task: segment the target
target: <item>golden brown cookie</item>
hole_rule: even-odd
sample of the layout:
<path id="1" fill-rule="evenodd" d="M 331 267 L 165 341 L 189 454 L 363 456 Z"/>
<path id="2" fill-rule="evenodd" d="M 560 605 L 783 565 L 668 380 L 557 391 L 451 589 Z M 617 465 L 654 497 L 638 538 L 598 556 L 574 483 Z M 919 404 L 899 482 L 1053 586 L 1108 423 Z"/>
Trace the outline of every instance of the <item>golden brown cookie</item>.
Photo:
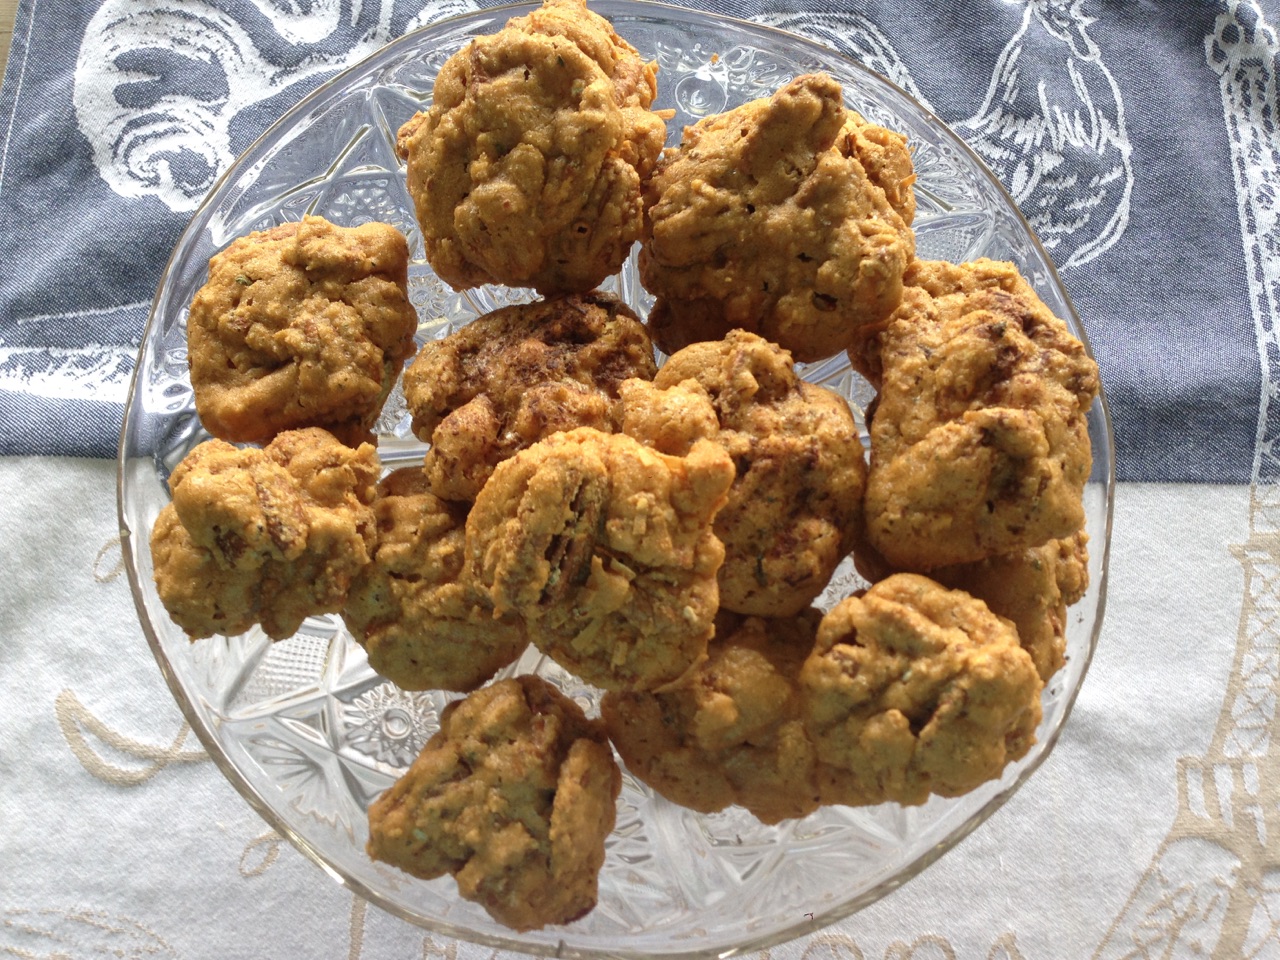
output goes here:
<path id="1" fill-rule="evenodd" d="M 629 309 L 607 294 L 569 295 L 500 309 L 481 317 L 443 339 L 424 345 L 405 374 L 404 390 L 416 435 L 432 444 L 424 462 L 432 492 L 445 499 L 472 501 L 498 463 L 549 434 L 586 425 L 610 432 L 616 427 L 614 405 L 621 382 L 630 376 L 651 379 L 656 369 L 652 345 L 642 324 Z"/>
<path id="2" fill-rule="evenodd" d="M 413 354 L 417 317 L 407 295 L 408 244 L 396 228 L 376 222 L 345 229 L 316 216 L 241 237 L 210 259 L 209 280 L 193 297 L 188 323 L 189 364 L 197 411 L 208 432 L 228 441 L 266 443 L 280 431 L 319 425 L 351 445 L 372 439 L 372 429 L 407 357 Z"/>
<path id="3" fill-rule="evenodd" d="M 870 427 L 871 453 L 865 505 L 867 541 L 896 569 L 921 571 L 1015 552 L 1074 534 L 1084 526 L 1082 494 L 1092 463 L 1085 415 L 1098 391 L 1097 368 L 1078 339 L 1043 304 L 1012 265 L 984 260 L 962 265 L 919 261 L 910 269 L 903 304 L 870 342 L 862 367 L 880 386 Z"/>
<path id="4" fill-rule="evenodd" d="M 607 731 L 628 770 L 664 797 L 700 812 L 711 813 L 737 803 L 767 824 L 804 816 L 818 807 L 819 797 L 815 775 L 816 755 L 804 729 L 797 684 L 798 673 L 812 647 L 820 612 L 811 609 L 795 617 L 769 620 L 721 615 L 706 659 L 679 688 L 663 693 L 607 693 L 601 705 Z"/>
<path id="5" fill-rule="evenodd" d="M 599 67 L 613 84 L 616 102 L 626 110 L 648 110 L 657 94 L 657 63 L 644 61 L 633 46 L 620 36 L 607 19 L 589 10 L 585 0 L 544 0 L 543 5 L 524 16 L 508 20 L 507 28 L 534 34 L 570 40 Z M 657 157 L 657 150 L 647 149 L 634 157 L 642 179 L 648 176 Z M 665 136 L 665 127 L 652 127 L 652 119 L 637 115 L 632 120 L 651 136 L 658 136 L 658 151 Z"/>
<path id="6" fill-rule="evenodd" d="M 463 897 L 481 904 L 497 921 L 519 931 L 575 921 L 594 908 L 605 840 L 614 825 L 621 777 L 599 721 L 589 720 L 574 702 L 536 676 L 524 676 L 495 683 L 449 705 L 441 715 L 441 726 L 406 774 L 369 807 L 369 855 L 425 880 L 452 873 Z"/>
<path id="7" fill-rule="evenodd" d="M 1080 532 L 1068 538 L 1054 540 L 1041 546 L 975 563 L 942 568 L 931 572 L 930 576 L 949 588 L 962 590 L 985 602 L 991 611 L 1015 623 L 1022 647 L 1031 655 L 1040 676 L 1046 683 L 1065 663 L 1067 608 L 1082 598 L 1088 584 L 1087 534 Z"/>
<path id="8" fill-rule="evenodd" d="M 846 350 L 860 325 L 881 321 L 899 304 L 903 271 L 914 256 L 912 166 L 904 139 L 845 110 L 840 84 L 825 74 L 798 76 L 772 95 L 685 128 L 681 147 L 666 152 L 645 189 L 646 233 L 639 261 L 643 285 L 658 298 L 648 322 L 655 341 L 668 354 L 699 341 L 718 340 L 734 327 L 755 332 L 789 350 L 800 361 L 816 361 Z"/>
<path id="9" fill-rule="evenodd" d="M 627 436 L 582 428 L 548 437 L 499 465 L 478 497 L 466 523 L 468 562 L 489 591 L 496 610 L 524 616 L 530 640 L 567 670 L 604 689 L 657 689 L 676 682 L 703 658 L 718 607 L 716 576 L 725 552 L 710 527 L 733 479 L 733 464 L 718 445 L 702 440 L 683 458 L 659 454 Z"/>
<path id="10" fill-rule="evenodd" d="M 721 431 L 715 408 L 707 391 L 697 380 L 691 379 L 658 387 L 654 383 L 638 379 L 623 381 L 619 390 L 619 408 L 620 431 L 664 454 L 685 457 L 697 441 L 715 438 Z"/>
<path id="11" fill-rule="evenodd" d="M 824 802 L 856 805 L 889 802 L 920 804 L 930 795 L 958 796 L 1001 774 L 1007 763 L 1022 758 L 1034 743 L 1041 712 L 1039 697 L 1043 685 L 1029 656 L 1020 646 L 1013 625 L 992 613 L 981 601 L 915 574 L 897 574 L 838 604 L 820 624 L 815 647 L 799 674 L 807 727 L 817 749 L 819 789 Z"/>
<path id="12" fill-rule="evenodd" d="M 737 474 L 727 502 L 716 516 L 715 533 L 725 545 L 726 557 L 719 575 L 721 608 L 756 616 L 793 616 L 806 608 L 825 588 L 837 565 L 853 548 L 861 520 L 862 498 L 867 470 L 859 434 L 847 402 L 833 391 L 799 380 L 788 352 L 751 333 L 731 331 L 724 340 L 690 345 L 669 358 L 653 380 L 656 388 L 672 390 L 688 379 L 700 384 L 712 402 L 720 429 L 714 439 L 732 457 Z"/>
<path id="13" fill-rule="evenodd" d="M 617 271 L 642 230 L 641 182 L 649 173 L 665 140 L 665 123 L 649 107 L 656 92 L 655 67 L 644 63 L 606 20 L 587 10 L 584 0 L 548 0 L 540 11 L 511 21 L 497 34 L 477 38 L 447 61 L 437 76 L 431 109 L 415 116 L 399 130 L 398 151 L 408 164 L 408 186 L 424 236 L 428 261 L 441 279 L 460 290 L 489 283 L 534 287 L 541 293 L 586 292 Z"/>
<path id="14" fill-rule="evenodd" d="M 378 533 L 371 563 L 357 575 L 341 615 L 357 641 L 367 649 L 370 667 L 405 690 L 437 689 L 464 692 L 473 690 L 516 659 L 526 646 L 522 622 L 513 617 L 495 617 L 486 593 L 470 578 L 464 564 L 466 505 L 445 502 L 430 494 L 422 468 L 397 469 L 381 481 L 374 506 Z"/>
<path id="15" fill-rule="evenodd" d="M 239 449 L 220 440 L 209 440 L 193 449 L 174 470 L 169 479 L 173 500 L 162 510 L 152 530 L 151 545 L 157 591 L 171 618 L 193 638 L 243 633 L 257 622 L 271 639 L 288 638 L 308 616 L 340 611 L 353 579 L 369 561 L 375 534 L 372 504 L 380 466 L 372 444 L 349 449 L 321 428 L 282 432 L 264 449 Z"/>

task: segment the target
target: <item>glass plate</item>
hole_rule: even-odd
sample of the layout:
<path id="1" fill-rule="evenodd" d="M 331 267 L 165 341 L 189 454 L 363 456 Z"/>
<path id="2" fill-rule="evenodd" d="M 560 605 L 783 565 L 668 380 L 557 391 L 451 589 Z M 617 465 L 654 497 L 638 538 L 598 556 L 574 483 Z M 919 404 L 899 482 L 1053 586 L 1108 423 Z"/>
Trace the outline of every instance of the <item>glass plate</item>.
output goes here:
<path id="1" fill-rule="evenodd" d="M 210 193 L 173 252 L 152 308 L 128 401 L 119 457 L 119 509 L 128 571 L 142 626 L 165 677 L 195 731 L 224 774 L 269 823 L 341 882 L 377 905 L 440 933 L 498 947 L 566 957 L 706 957 L 768 946 L 826 925 L 876 900 L 924 868 L 990 815 L 1047 756 L 1067 718 L 1090 660 L 1103 613 L 1113 485 L 1111 434 L 1101 399 L 1088 415 L 1095 465 L 1085 496 L 1091 551 L 1089 592 L 1070 612 L 1066 666 L 1045 689 L 1038 745 L 1002 777 L 959 799 L 934 798 L 921 807 L 825 808 L 804 819 L 767 828 L 737 807 L 708 817 L 671 805 L 627 775 L 593 913 L 571 925 L 516 935 L 458 896 L 452 878 L 419 881 L 366 857 L 366 807 L 404 770 L 433 731 L 447 696 L 403 692 L 374 674 L 337 617 L 313 618 L 293 638 L 273 644 L 259 632 L 192 643 L 169 621 L 153 589 L 149 530 L 168 497 L 166 477 L 190 448 L 207 437 L 195 413 L 186 360 L 186 306 L 206 278 L 209 257 L 237 236 L 316 213 L 345 226 L 377 219 L 405 232 L 412 252 L 411 295 L 421 319 L 419 340 L 439 337 L 503 303 L 533 299 L 529 291 L 490 287 L 457 294 L 437 280 L 422 257 L 422 242 L 393 145 L 398 126 L 429 103 L 433 79 L 442 62 L 473 36 L 497 31 L 509 17 L 533 9 L 529 3 L 459 16 L 400 39 L 305 97 L 240 158 Z M 1083 338 L 1081 326 L 1050 260 L 1005 191 L 977 157 L 935 117 L 886 80 L 812 42 L 769 28 L 654 3 L 598 0 L 592 8 L 613 21 L 619 33 L 660 66 L 658 106 L 675 108 L 668 141 L 675 144 L 685 123 L 771 93 L 794 75 L 825 69 L 843 84 L 848 104 L 869 119 L 909 136 L 918 176 L 916 231 L 919 257 L 963 261 L 983 256 L 1015 262 L 1046 303 Z M 381 456 L 391 467 L 418 460 L 426 447 L 412 437 L 398 390 L 379 424 Z M 871 392 L 841 357 L 805 368 L 806 378 L 835 388 L 861 409 Z M 599 695 L 536 654 L 527 654 L 514 669 L 543 673 L 592 709 Z M 651 303 L 639 285 L 634 257 L 607 285 L 644 315 Z M 846 562 L 822 600 L 828 606 L 860 583 Z"/>

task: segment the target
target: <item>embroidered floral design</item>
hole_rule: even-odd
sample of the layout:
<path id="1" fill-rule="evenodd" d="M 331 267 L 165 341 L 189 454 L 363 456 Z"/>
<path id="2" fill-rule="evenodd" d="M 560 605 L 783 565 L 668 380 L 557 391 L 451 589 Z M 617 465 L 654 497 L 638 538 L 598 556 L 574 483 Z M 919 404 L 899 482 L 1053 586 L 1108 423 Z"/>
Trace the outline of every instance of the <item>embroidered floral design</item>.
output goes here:
<path id="1" fill-rule="evenodd" d="M 207 760 L 208 756 L 203 749 L 183 749 L 191 730 L 184 720 L 174 739 L 168 746 L 156 746 L 127 736 L 111 727 L 85 707 L 71 690 L 66 689 L 55 700 L 55 712 L 60 730 L 76 758 L 89 773 L 100 779 L 118 786 L 136 786 L 146 782 L 172 763 L 191 763 Z"/>

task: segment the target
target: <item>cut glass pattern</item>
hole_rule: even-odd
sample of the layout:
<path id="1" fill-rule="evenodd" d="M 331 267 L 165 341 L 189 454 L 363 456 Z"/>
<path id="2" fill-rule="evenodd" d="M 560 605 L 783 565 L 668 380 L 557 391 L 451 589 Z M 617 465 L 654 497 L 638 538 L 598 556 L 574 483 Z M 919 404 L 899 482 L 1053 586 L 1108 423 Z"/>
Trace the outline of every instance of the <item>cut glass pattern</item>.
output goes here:
<path id="1" fill-rule="evenodd" d="M 816 928 L 870 902 L 927 864 L 998 806 L 1046 754 L 1069 711 L 1092 650 L 1104 588 L 1111 490 L 1109 434 L 1100 404 L 1090 416 L 1095 462 L 1089 506 L 1092 586 L 1068 632 L 1068 667 L 1047 695 L 1039 746 L 1001 779 L 957 800 L 936 799 L 922 807 L 826 808 L 803 820 L 768 827 L 736 807 L 709 817 L 676 807 L 626 774 L 595 911 L 571 926 L 517 935 L 458 897 L 451 879 L 421 882 L 367 859 L 365 808 L 405 768 L 435 730 L 451 695 L 403 692 L 376 676 L 338 618 L 315 618 L 295 637 L 273 645 L 259 632 L 191 644 L 168 620 L 151 585 L 147 533 L 164 501 L 168 472 L 203 435 L 194 412 L 184 364 L 186 305 L 206 276 L 209 256 L 243 233 L 317 213 L 347 225 L 381 219 L 405 231 L 413 253 L 409 293 L 420 318 L 419 342 L 445 336 L 489 309 L 533 299 L 532 291 L 493 287 L 458 293 L 439 281 L 428 267 L 394 145 L 398 126 L 429 103 L 431 80 L 445 59 L 474 34 L 493 31 L 511 13 L 477 13 L 429 27 L 398 41 L 303 101 L 241 159 L 194 217 L 153 306 L 139 377 L 130 401 L 121 457 L 121 512 L 128 566 L 144 627 L 193 728 L 233 783 L 275 827 L 373 902 L 443 933 L 509 949 L 556 956 L 712 956 L 732 950 L 763 947 Z M 972 153 L 902 92 L 839 58 L 773 31 L 676 8 L 597 0 L 593 8 L 612 19 L 621 34 L 660 64 L 659 105 L 677 110 L 668 127 L 668 143 L 677 143 L 683 124 L 768 93 L 795 74 L 825 67 L 843 82 L 855 110 L 908 136 L 915 154 L 921 255 L 960 260 L 988 254 L 1016 261 L 1055 313 L 1078 323 L 1046 256 L 997 184 Z M 379 423 L 379 449 L 387 466 L 419 461 L 426 446 L 412 438 L 402 395 L 395 393 Z M 803 368 L 805 377 L 839 391 L 860 414 L 873 393 L 842 357 Z M 592 713 L 598 712 L 599 693 L 531 651 L 512 670 L 545 675 Z M 634 257 L 605 285 L 645 317 L 653 301 L 641 287 Z M 820 601 L 828 607 L 864 584 L 847 560 Z"/>

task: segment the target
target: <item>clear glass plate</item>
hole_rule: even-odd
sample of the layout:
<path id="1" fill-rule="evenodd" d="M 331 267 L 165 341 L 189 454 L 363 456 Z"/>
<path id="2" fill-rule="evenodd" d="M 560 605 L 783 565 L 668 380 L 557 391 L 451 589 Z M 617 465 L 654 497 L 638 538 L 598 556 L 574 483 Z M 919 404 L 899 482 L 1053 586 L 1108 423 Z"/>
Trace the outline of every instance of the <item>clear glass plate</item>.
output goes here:
<path id="1" fill-rule="evenodd" d="M 364 853 L 367 805 L 405 769 L 434 729 L 445 695 L 404 693 L 375 675 L 337 617 L 313 618 L 293 638 L 273 644 L 258 632 L 191 643 L 167 617 L 154 590 L 148 540 L 153 521 L 168 498 L 168 472 L 205 434 L 195 413 L 186 360 L 186 306 L 206 277 L 209 256 L 236 237 L 314 213 L 346 226 L 374 219 L 391 223 L 407 234 L 412 252 L 411 293 L 421 319 L 419 340 L 439 337 L 503 303 L 533 298 L 528 291 L 487 288 L 457 294 L 437 280 L 422 256 L 422 241 L 393 147 L 398 127 L 428 102 L 439 66 L 472 36 L 496 31 L 527 4 L 455 17 L 402 38 L 307 96 L 239 159 L 209 194 L 175 249 L 152 307 L 127 406 L 119 459 L 119 509 L 128 571 L 142 626 L 165 677 L 195 731 L 224 774 L 270 824 L 341 882 L 377 905 L 442 934 L 535 954 L 575 957 L 706 957 L 768 946 L 821 927 L 872 902 L 926 867 L 998 808 L 1046 757 L 1065 723 L 1087 668 L 1103 615 L 1113 484 L 1111 434 L 1101 399 L 1088 416 L 1095 466 L 1085 496 L 1091 551 L 1089 593 L 1070 613 L 1066 667 L 1047 685 L 1038 745 L 999 779 L 959 799 L 934 799 L 920 807 L 825 808 L 802 820 L 766 828 L 737 807 L 708 817 L 672 805 L 626 776 L 594 912 L 570 926 L 515 934 L 457 895 L 452 878 L 423 882 L 370 860 Z M 994 175 L 943 124 L 890 82 L 811 42 L 773 29 L 656 3 L 598 0 L 592 6 L 659 67 L 659 106 L 675 108 L 668 142 L 677 143 L 684 124 L 767 94 L 798 73 L 825 70 L 841 81 L 850 107 L 910 138 L 918 174 L 916 231 L 919 257 L 963 261 L 983 256 L 1015 262 L 1049 306 L 1083 338 L 1081 325 L 1047 255 Z M 398 391 L 380 422 L 380 454 L 392 467 L 419 459 L 426 448 L 412 437 Z M 840 391 L 860 410 L 872 393 L 841 357 L 808 367 L 805 376 Z M 514 669 L 543 673 L 592 709 L 598 694 L 531 652 Z M 608 284 L 643 315 L 651 304 L 639 285 L 634 259 Z M 847 563 L 822 599 L 829 605 L 860 585 Z"/>

